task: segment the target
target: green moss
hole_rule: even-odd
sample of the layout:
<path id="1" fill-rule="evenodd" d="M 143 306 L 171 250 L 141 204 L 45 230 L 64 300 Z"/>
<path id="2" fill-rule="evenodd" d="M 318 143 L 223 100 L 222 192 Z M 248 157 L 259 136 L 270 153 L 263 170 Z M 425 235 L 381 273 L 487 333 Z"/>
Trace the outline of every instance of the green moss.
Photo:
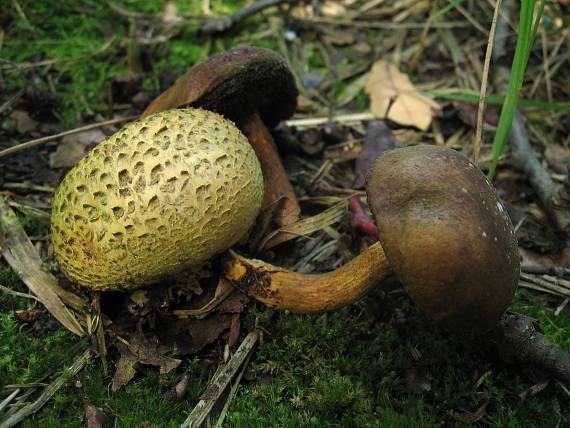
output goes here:
<path id="1" fill-rule="evenodd" d="M 378 305 L 382 310 L 377 321 L 369 321 L 370 310 L 365 311 L 358 305 L 325 315 L 305 315 L 257 313 L 261 322 L 271 333 L 258 347 L 227 416 L 227 427 L 285 426 L 290 427 L 312 426 L 415 427 L 454 425 L 451 413 L 474 412 L 486 404 L 485 423 L 498 426 L 515 427 L 531 424 L 538 426 L 561 426 L 570 422 L 566 395 L 553 383 L 538 395 L 527 398 L 522 406 L 520 396 L 534 384 L 532 370 L 502 364 L 473 343 L 465 343 L 428 323 L 418 315 L 408 299 L 401 297 Z M 139 426 L 148 422 L 153 426 L 178 426 L 196 403 L 208 377 L 202 375 L 198 359 L 166 376 L 159 376 L 154 368 L 144 368 L 134 381 L 116 393 L 110 392 L 111 376 L 102 374 L 99 363 L 95 362 L 73 379 L 34 418 L 27 421 L 23 426 L 78 426 L 86 403 L 101 407 L 107 415 L 117 419 L 117 426 Z M 59 330 L 45 332 L 39 337 L 30 329 L 21 327 L 11 314 L 5 312 L 0 318 L 0 376 L 9 383 L 34 381 L 53 370 L 56 375 L 74 355 L 70 348 L 76 339 Z M 187 401 L 171 403 L 164 398 L 164 393 L 179 380 L 184 371 L 191 374 Z M 570 327 L 569 317 L 565 312 L 553 321 L 550 314 L 544 330 L 554 339 L 568 340 L 559 332 Z M 411 367 L 422 372 L 422 380 L 430 389 L 418 395 L 411 392 L 407 380 Z M 533 296 L 523 291 L 515 306 L 528 305 L 525 299 Z"/>
<path id="2" fill-rule="evenodd" d="M 16 273 L 10 267 L 0 267 L 0 285 L 12 290 L 20 292 L 27 292 L 26 288 L 22 284 Z M 29 302 L 27 299 L 16 297 L 0 290 L 0 314 L 6 311 L 10 311 L 23 310 L 27 308 Z"/>
<path id="3" fill-rule="evenodd" d="M 73 346 L 76 342 L 75 338 L 69 333 L 60 329 L 51 330 L 43 328 L 36 332 L 31 326 L 28 328 L 17 321 L 12 313 L 2 312 L 0 316 L 0 378 L 3 384 L 10 384 L 34 382 L 48 374 L 52 370 L 60 366 L 69 356 L 70 348 L 78 348 Z"/>
<path id="4" fill-rule="evenodd" d="M 549 338 L 552 341 L 564 349 L 565 351 L 570 353 L 570 336 L 568 333 L 570 330 L 570 311 L 567 307 L 557 316 L 554 315 L 555 307 L 550 307 L 544 304 L 544 301 L 540 301 L 535 298 L 536 294 L 527 289 L 518 288 L 517 297 L 513 306 L 513 310 L 525 314 L 538 320 L 543 331 Z M 562 299 L 559 300 L 558 304 L 562 304 Z"/>
<path id="5" fill-rule="evenodd" d="M 57 94 L 58 104 L 55 112 L 65 123 L 66 128 L 73 126 L 90 110 L 107 114 L 109 110 L 109 84 L 113 77 L 129 74 L 126 47 L 129 36 L 130 19 L 110 9 L 105 3 L 93 0 L 77 3 L 54 0 L 48 0 L 27 5 L 25 11 L 30 24 L 26 25 L 11 7 L 7 10 L 15 20 L 18 30 L 3 40 L 2 58 L 16 64 L 43 61 L 51 61 L 50 65 L 6 72 L 6 93 L 13 93 L 26 86 L 27 79 L 36 73 L 39 77 L 44 90 Z M 196 63 L 206 58 L 210 52 L 208 38 L 197 36 L 199 21 L 191 20 L 185 22 L 179 34 L 164 43 L 138 46 L 153 66 L 143 74 L 143 88 L 157 93 L 160 89 L 158 83 L 160 76 L 166 71 L 179 75 Z M 129 2 L 123 6 L 133 13 L 160 14 L 163 1 L 150 2 Z M 235 12 L 245 5 L 240 1 L 225 2 L 212 2 L 213 13 L 222 15 Z M 200 0 L 189 2 L 177 2 L 180 13 L 194 15 L 202 11 Z M 244 32 L 256 31 L 255 23 L 264 22 L 260 17 L 245 21 Z M 275 42 L 261 40 L 260 45 L 275 47 Z M 107 46 L 111 36 L 114 40 Z"/>
<path id="6" fill-rule="evenodd" d="M 384 322 L 371 323 L 358 318 L 353 308 L 342 310 L 326 316 L 301 316 L 281 314 L 268 326 L 273 334 L 257 351 L 254 364 L 257 380 L 242 387 L 228 417 L 231 426 L 262 426 L 269 423 L 273 426 L 408 426 L 441 426 L 455 423 L 450 412 L 474 412 L 486 403 L 488 416 L 493 425 L 516 427 L 533 420 L 539 426 L 556 426 L 559 422 L 568 423 L 570 415 L 565 409 L 567 397 L 556 387 L 551 386 L 537 396 L 528 398 L 522 407 L 519 395 L 534 385 L 527 370 L 499 363 L 473 343 L 462 343 L 460 338 L 451 336 L 423 320 L 405 298 L 393 303 L 403 309 L 407 322 L 399 326 Z M 418 395 L 411 393 L 405 382 L 410 367 L 420 367 L 431 390 Z M 569 327 L 566 319 L 555 331 Z M 415 360 L 414 350 L 422 355 L 419 361 Z M 259 384 L 261 379 L 272 380 L 269 384 Z M 393 315 L 393 309 L 388 309 L 388 316 Z"/>

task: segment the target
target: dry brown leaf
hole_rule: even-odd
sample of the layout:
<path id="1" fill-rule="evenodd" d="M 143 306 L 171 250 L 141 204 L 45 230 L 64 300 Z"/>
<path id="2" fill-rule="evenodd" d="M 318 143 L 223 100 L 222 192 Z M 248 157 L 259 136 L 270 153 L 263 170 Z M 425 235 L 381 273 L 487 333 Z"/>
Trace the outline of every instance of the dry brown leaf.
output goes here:
<path id="1" fill-rule="evenodd" d="M 373 163 L 380 155 L 386 151 L 394 149 L 402 146 L 383 121 L 374 120 L 368 123 L 365 141 L 362 150 L 356 159 L 355 168 L 356 179 L 353 188 L 360 189 L 364 187 L 368 173 Z"/>
<path id="2" fill-rule="evenodd" d="M 214 342 L 226 330 L 230 327 L 234 315 L 230 314 L 226 314 L 222 315 L 217 315 L 201 320 L 176 320 L 176 329 L 179 335 L 186 338 L 188 342 L 188 333 L 191 338 L 191 346 L 190 353 L 194 353 L 199 351 L 207 345 Z"/>
<path id="3" fill-rule="evenodd" d="M 36 130 L 38 127 L 39 123 L 33 119 L 29 116 L 28 112 L 24 111 L 16 110 L 9 115 L 9 118 L 15 122 L 15 126 L 18 133 L 23 134 Z"/>
<path id="4" fill-rule="evenodd" d="M 179 355 L 184 355 L 193 354 L 198 352 L 208 345 L 216 341 L 224 332 L 230 328 L 233 314 L 221 314 L 215 313 L 203 319 L 180 319 L 173 321 L 166 322 L 160 325 L 159 345 L 158 350 L 161 352 L 167 352 L 171 350 L 175 347 Z"/>
<path id="5" fill-rule="evenodd" d="M 180 365 L 181 360 L 168 357 L 158 351 L 156 343 L 152 343 L 146 338 L 139 324 L 136 332 L 128 341 L 118 336 L 115 337 L 118 339 L 117 346 L 121 354 L 113 379 L 112 390 L 115 391 L 127 383 L 135 376 L 137 363 L 156 366 L 160 368 L 160 374 L 166 374 Z"/>
<path id="6" fill-rule="evenodd" d="M 83 132 L 66 136 L 62 138 L 61 142 L 54 153 L 50 155 L 50 168 L 68 168 L 72 167 L 82 159 L 88 149 L 102 141 L 107 136 L 99 129 L 94 129 Z"/>
<path id="7" fill-rule="evenodd" d="M 136 373 L 136 366 L 138 359 L 125 345 L 118 343 L 117 346 L 121 354 L 121 356 L 117 364 L 116 370 L 113 378 L 112 387 L 112 391 L 115 392 L 130 381 Z"/>
<path id="8" fill-rule="evenodd" d="M 413 126 L 425 131 L 429 128 L 432 118 L 432 110 L 441 108 L 438 103 L 419 93 L 407 75 L 400 72 L 396 66 L 384 60 L 378 60 L 373 66 L 365 90 L 370 95 L 372 113 L 377 117 L 382 119 L 387 118 L 397 123 L 408 126 Z"/>
<path id="9" fill-rule="evenodd" d="M 31 309 L 27 310 L 23 310 L 15 311 L 15 314 L 18 319 L 23 322 L 27 323 L 31 323 L 37 320 L 39 317 L 44 311 L 43 309 Z"/>
<path id="10" fill-rule="evenodd" d="M 549 165 L 552 169 L 558 173 L 562 174 L 566 174 L 570 168 L 570 150 L 562 145 L 556 144 L 548 144 L 545 150 L 544 155 Z"/>

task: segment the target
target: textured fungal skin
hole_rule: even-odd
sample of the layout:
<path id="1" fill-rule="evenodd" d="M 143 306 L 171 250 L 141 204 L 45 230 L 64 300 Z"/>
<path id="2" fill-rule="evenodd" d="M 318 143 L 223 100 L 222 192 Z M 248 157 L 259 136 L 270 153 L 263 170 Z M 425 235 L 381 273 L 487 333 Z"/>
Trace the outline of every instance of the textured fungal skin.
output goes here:
<path id="1" fill-rule="evenodd" d="M 367 185 L 368 199 L 379 229 L 380 240 L 392 268 L 419 309 L 431 319 L 452 330 L 479 333 L 495 327 L 500 317 L 510 304 L 518 284 L 520 265 L 517 242 L 513 226 L 496 192 L 479 169 L 463 155 L 449 148 L 429 145 L 420 145 L 388 151 L 378 158 L 369 174 Z"/>
<path id="2" fill-rule="evenodd" d="M 127 290 L 147 285 L 188 268 L 196 267 L 232 245 L 243 236 L 255 221 L 263 196 L 263 179 L 260 164 L 247 139 L 232 123 L 216 113 L 199 109 L 180 109 L 157 113 L 126 126 L 97 146 L 68 173 L 56 191 L 52 205 L 51 237 L 55 255 L 63 272 L 79 284 L 94 290 Z"/>

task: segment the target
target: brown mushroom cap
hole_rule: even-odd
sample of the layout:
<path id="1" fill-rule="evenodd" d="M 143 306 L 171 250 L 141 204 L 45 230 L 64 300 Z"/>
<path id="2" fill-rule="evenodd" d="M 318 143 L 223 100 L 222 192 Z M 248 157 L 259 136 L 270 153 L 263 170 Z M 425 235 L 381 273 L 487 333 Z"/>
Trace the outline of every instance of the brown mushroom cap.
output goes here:
<path id="1" fill-rule="evenodd" d="M 241 47 L 228 50 L 192 67 L 188 72 L 179 78 L 175 84 L 149 105 L 143 114 L 143 118 L 155 112 L 172 108 L 190 106 L 199 107 L 219 113 L 239 124 L 253 114 L 258 113 L 269 128 L 292 115 L 296 108 L 298 93 L 293 75 L 283 58 L 271 50 L 254 47 Z"/>
<path id="2" fill-rule="evenodd" d="M 377 160 L 369 176 L 367 187 L 368 199 L 380 231 L 380 240 L 393 270 L 415 303 L 426 316 L 453 330 L 482 331 L 492 328 L 509 305 L 517 286 L 520 268 L 517 243 L 512 224 L 497 194 L 480 170 L 461 154 L 451 149 L 427 145 L 420 145 L 387 152 Z"/>

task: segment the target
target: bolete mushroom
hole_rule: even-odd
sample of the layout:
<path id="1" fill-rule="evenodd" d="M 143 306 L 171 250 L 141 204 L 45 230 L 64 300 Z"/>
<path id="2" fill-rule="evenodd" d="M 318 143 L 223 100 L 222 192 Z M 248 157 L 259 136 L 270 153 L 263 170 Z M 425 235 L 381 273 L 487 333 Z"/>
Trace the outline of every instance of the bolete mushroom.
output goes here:
<path id="1" fill-rule="evenodd" d="M 56 192 L 52 203 L 51 234 L 54 253 L 64 274 L 79 284 L 94 290 L 126 290 L 150 284 L 182 270 L 198 266 L 231 246 L 247 232 L 257 217 L 263 197 L 263 179 L 260 164 L 249 142 L 233 123 L 216 113 L 201 109 L 175 109 L 151 115 L 129 124 L 101 143 L 81 160 L 65 177 Z"/>
<path id="2" fill-rule="evenodd" d="M 248 46 L 230 49 L 194 66 L 148 106 L 144 112 L 143 117 L 156 112 L 174 108 L 193 106 L 217 112 L 230 119 L 244 132 L 257 154 L 260 161 L 265 183 L 265 193 L 262 208 L 275 210 L 274 204 L 279 204 L 280 213 L 276 222 L 278 228 L 298 221 L 300 208 L 279 156 L 276 146 L 267 127 L 273 127 L 280 121 L 289 118 L 296 109 L 298 93 L 294 76 L 283 58 L 269 49 Z"/>
<path id="3" fill-rule="evenodd" d="M 249 260 L 230 251 L 224 262 L 225 276 L 240 289 L 271 307 L 299 312 L 314 312 L 334 309 L 355 301 L 380 281 L 392 275 L 397 277 L 421 311 L 430 318 L 450 329 L 479 332 L 493 327 L 510 303 L 518 282 L 520 268 L 516 239 L 512 225 L 498 196 L 484 176 L 468 159 L 454 150 L 427 145 L 391 150 L 381 156 L 374 164 L 368 178 L 367 187 L 368 200 L 378 225 L 380 242 L 375 244 L 344 266 L 332 272 L 317 274 L 300 274 L 256 260 Z"/>

